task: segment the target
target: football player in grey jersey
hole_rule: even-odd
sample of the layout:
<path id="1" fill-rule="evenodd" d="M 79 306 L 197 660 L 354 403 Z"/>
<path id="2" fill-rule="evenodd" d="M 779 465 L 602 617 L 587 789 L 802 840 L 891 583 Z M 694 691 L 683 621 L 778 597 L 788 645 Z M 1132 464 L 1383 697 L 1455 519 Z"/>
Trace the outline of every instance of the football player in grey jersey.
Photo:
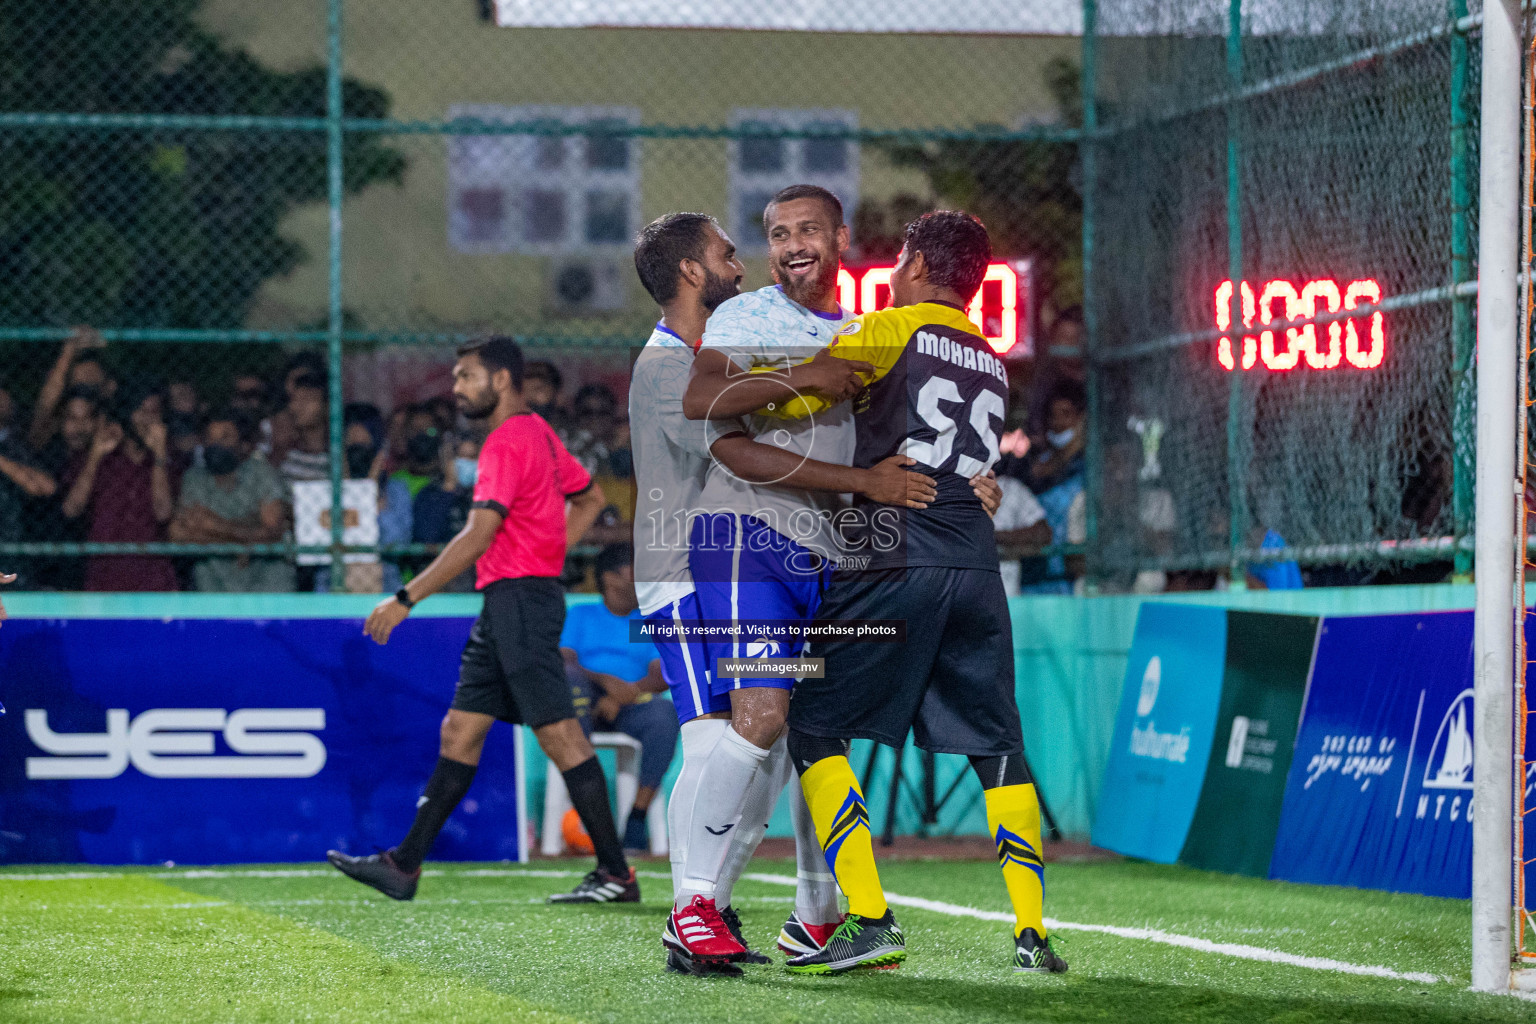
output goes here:
<path id="1" fill-rule="evenodd" d="M 757 443 L 735 422 L 688 421 L 681 406 L 697 344 L 712 309 L 738 292 L 743 271 L 730 240 L 708 215 L 684 213 L 662 217 L 644 229 L 635 249 L 636 268 L 643 284 L 663 309 L 663 317 L 636 359 L 630 388 L 630 422 L 637 483 L 635 578 L 645 627 L 658 650 L 682 727 L 684 761 L 668 807 L 675 889 L 681 887 L 694 805 L 701 792 L 702 764 L 724 735 L 732 707 L 728 695 L 712 692 L 713 671 L 700 638 L 683 634 L 681 627 L 702 619 L 689 566 L 688 522 L 702 510 L 701 495 L 711 472 L 723 466 L 743 478 L 761 480 L 793 479 L 798 486 L 861 493 L 877 501 L 920 505 L 931 496 L 931 480 L 903 470 L 905 459 L 853 473 L 847 466 L 809 462 L 795 452 Z M 718 902 L 691 900 L 671 915 L 664 937 L 670 970 L 735 972 L 731 960 L 767 960 L 746 950 L 730 900 L 731 887 L 761 839 L 767 817 L 788 779 L 788 762 L 783 756 L 767 767 L 737 821 L 720 829 Z M 799 866 L 796 910 L 785 930 L 800 934 L 799 919 L 829 928 L 837 923 L 837 892 L 801 797 L 793 797 Z M 835 360 L 823 357 L 753 385 L 768 400 L 811 392 L 839 402 L 864 384 Z"/>

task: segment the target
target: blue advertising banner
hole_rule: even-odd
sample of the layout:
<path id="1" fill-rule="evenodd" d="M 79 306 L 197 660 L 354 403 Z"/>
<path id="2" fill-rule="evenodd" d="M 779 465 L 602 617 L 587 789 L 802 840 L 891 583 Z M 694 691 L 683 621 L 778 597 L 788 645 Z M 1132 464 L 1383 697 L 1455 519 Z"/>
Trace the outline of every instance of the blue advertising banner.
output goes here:
<path id="1" fill-rule="evenodd" d="M 322 860 L 328 847 L 365 853 L 394 844 L 408 829 L 418 797 L 437 760 L 439 723 L 450 700 L 470 619 L 424 618 L 406 621 L 382 649 L 363 636 L 357 619 L 221 620 L 12 620 L 0 632 L 0 698 L 8 712 L 0 720 L 0 862 L 203 863 Z M 492 732 L 474 785 L 435 845 L 433 859 L 526 859 L 520 731 L 498 723 Z"/>
<path id="2" fill-rule="evenodd" d="M 1198 802 L 1212 744 L 1224 673 L 1227 620 L 1226 609 L 1147 603 L 1140 607 L 1111 749 L 1092 833 L 1093 844 L 1128 855 L 1163 863 L 1174 863 L 1183 847 Z"/>
<path id="3" fill-rule="evenodd" d="M 1473 615 L 1468 611 L 1426 614 L 1325 619 L 1322 629 L 1310 689 L 1288 781 L 1270 873 L 1271 878 L 1465 898 L 1470 895 L 1473 737 L 1472 666 Z"/>

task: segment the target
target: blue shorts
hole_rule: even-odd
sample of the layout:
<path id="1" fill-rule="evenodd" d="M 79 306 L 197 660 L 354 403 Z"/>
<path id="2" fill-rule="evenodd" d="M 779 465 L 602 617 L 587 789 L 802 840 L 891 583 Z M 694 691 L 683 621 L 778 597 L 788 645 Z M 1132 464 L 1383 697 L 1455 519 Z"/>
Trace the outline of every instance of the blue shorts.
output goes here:
<path id="1" fill-rule="evenodd" d="M 793 622 L 807 625 L 814 619 L 833 569 L 830 562 L 768 527 L 759 519 L 734 513 L 712 513 L 694 518 L 690 535 L 690 566 L 703 619 L 721 622 Z M 714 671 L 718 658 L 799 658 L 805 645 L 803 639 L 755 637 L 749 632 L 732 640 L 705 644 L 709 667 Z M 712 692 L 722 695 L 743 687 L 793 688 L 794 678 L 770 675 L 722 678 L 712 670 Z"/>
<path id="2" fill-rule="evenodd" d="M 653 635 L 661 666 L 663 678 L 667 682 L 680 724 L 709 713 L 731 711 L 729 697 L 723 693 L 716 695 L 712 690 L 712 677 L 705 642 L 696 638 L 678 638 L 674 633 L 658 632 Z M 644 617 L 644 623 L 669 627 L 675 627 L 701 619 L 697 593 L 691 593 Z"/>

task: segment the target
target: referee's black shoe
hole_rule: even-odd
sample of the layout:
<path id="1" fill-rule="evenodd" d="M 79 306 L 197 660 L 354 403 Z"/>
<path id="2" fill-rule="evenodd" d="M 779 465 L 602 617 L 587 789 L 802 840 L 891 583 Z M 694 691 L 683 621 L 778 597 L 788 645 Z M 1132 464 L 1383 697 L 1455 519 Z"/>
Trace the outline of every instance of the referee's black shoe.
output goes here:
<path id="1" fill-rule="evenodd" d="M 615 875 L 600 866 L 586 876 L 571 892 L 554 894 L 547 897 L 547 902 L 555 904 L 582 903 L 606 903 L 610 902 L 639 903 L 641 898 L 635 870 L 631 867 L 626 876 Z"/>
<path id="2" fill-rule="evenodd" d="M 331 849 L 327 854 L 327 859 L 330 864 L 349 877 L 374 888 L 392 899 L 403 901 L 411 900 L 416 893 L 421 872 L 419 868 L 413 872 L 406 872 L 396 865 L 388 852 L 358 857 Z"/>

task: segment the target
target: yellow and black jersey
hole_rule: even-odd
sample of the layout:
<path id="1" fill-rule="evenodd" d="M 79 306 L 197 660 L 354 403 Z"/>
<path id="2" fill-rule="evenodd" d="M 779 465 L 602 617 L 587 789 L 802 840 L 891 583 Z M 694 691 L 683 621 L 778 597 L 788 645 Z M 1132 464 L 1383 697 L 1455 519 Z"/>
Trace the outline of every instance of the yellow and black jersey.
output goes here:
<path id="1" fill-rule="evenodd" d="M 942 303 L 930 302 L 864 314 L 843 327 L 832 344 L 833 355 L 873 363 L 875 370 L 869 386 L 853 399 L 856 437 L 855 466 L 865 469 L 892 455 L 904 453 L 918 462 L 913 468 L 937 480 L 937 498 L 925 509 L 897 509 L 860 498 L 840 528 L 848 564 L 876 569 L 924 566 L 997 569 L 998 561 L 992 523 L 970 487 L 969 478 L 990 469 L 999 458 L 999 441 L 1006 415 L 1008 389 L 1005 367 L 962 310 Z M 801 397 L 774 414 L 797 419 L 826 409 L 821 399 Z"/>

